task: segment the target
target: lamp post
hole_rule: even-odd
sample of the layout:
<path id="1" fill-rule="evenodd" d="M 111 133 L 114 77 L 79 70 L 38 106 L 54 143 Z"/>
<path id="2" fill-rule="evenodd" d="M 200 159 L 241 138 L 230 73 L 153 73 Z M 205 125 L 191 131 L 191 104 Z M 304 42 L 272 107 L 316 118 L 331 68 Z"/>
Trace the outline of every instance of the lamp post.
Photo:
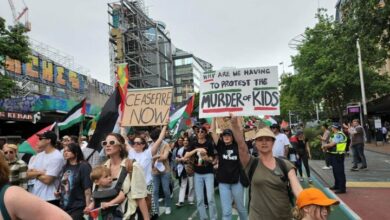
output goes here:
<path id="1" fill-rule="evenodd" d="M 359 72 L 361 88 L 362 98 L 363 115 L 363 119 L 362 124 L 366 131 L 366 134 L 370 133 L 366 130 L 368 129 L 366 125 L 367 119 L 367 110 L 366 101 L 365 88 L 362 63 L 361 58 L 361 51 L 360 47 L 359 38 L 357 38 L 356 43 L 356 44 L 358 55 Z M 367 137 L 368 141 L 370 141 L 369 137 L 368 139 Z"/>

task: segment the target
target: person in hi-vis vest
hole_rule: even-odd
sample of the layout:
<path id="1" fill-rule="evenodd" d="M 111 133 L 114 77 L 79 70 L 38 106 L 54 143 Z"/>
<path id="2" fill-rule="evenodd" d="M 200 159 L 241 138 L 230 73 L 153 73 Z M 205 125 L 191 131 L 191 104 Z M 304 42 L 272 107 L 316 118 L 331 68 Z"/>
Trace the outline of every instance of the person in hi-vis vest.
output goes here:
<path id="1" fill-rule="evenodd" d="M 332 130 L 333 134 L 332 134 L 330 143 L 327 144 L 322 147 L 323 149 L 327 149 L 330 154 L 331 162 L 333 169 L 333 173 L 335 181 L 334 186 L 330 188 L 337 194 L 346 193 L 346 180 L 344 164 L 345 156 L 345 152 L 347 145 L 347 138 L 345 134 L 341 130 L 341 125 L 336 123 L 332 125 Z"/>

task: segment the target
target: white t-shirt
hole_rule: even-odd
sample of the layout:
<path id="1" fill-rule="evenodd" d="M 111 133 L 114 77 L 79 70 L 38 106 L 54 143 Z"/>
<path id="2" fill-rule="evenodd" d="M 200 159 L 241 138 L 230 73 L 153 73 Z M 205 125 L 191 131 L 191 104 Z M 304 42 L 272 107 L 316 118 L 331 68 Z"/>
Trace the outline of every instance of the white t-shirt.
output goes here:
<path id="1" fill-rule="evenodd" d="M 147 185 L 149 185 L 152 181 L 152 159 L 153 157 L 151 152 L 151 148 L 149 148 L 144 151 L 139 153 L 132 149 L 129 151 L 129 155 L 128 158 L 131 159 L 135 159 L 140 165 L 143 169 L 144 170 L 145 178 Z"/>
<path id="2" fill-rule="evenodd" d="M 273 148 L 273 156 L 276 157 L 282 157 L 286 156 L 284 155 L 285 147 L 286 145 L 290 145 L 290 143 L 287 136 L 285 134 L 281 133 L 279 133 L 276 137 L 275 142 Z"/>
<path id="3" fill-rule="evenodd" d="M 34 162 L 31 168 L 46 171 L 45 175 L 56 177 L 55 181 L 48 185 L 45 184 L 38 180 L 36 180 L 33 188 L 32 193 L 37 196 L 44 200 L 48 201 L 58 199 L 53 195 L 58 185 L 58 177 L 64 165 L 64 159 L 62 155 L 58 150 L 54 150 L 54 151 L 48 154 L 44 151 L 36 155 Z"/>

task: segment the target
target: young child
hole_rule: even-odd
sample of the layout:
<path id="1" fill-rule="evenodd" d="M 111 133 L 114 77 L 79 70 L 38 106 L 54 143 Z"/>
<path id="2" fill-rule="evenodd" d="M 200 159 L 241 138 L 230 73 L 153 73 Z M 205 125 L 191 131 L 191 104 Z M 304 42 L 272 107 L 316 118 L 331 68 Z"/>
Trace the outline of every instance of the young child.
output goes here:
<path id="1" fill-rule="evenodd" d="M 113 182 L 111 175 L 110 169 L 104 166 L 97 166 L 91 171 L 90 177 L 94 184 L 93 192 L 92 194 L 93 202 L 89 206 L 85 208 L 84 212 L 88 214 L 92 210 L 98 208 L 102 208 L 102 215 L 103 219 L 119 219 L 123 217 L 123 212 L 118 205 L 122 203 L 126 199 L 125 194 L 121 190 L 121 186 L 124 180 L 123 175 L 119 177 L 116 184 L 112 184 Z"/>
<path id="2" fill-rule="evenodd" d="M 309 188 L 303 190 L 299 195 L 296 202 L 297 205 L 294 210 L 294 215 L 295 219 L 302 220 L 324 220 L 328 219 L 331 210 L 330 206 L 339 204 L 339 201 L 333 199 L 329 199 L 323 192 L 318 189 L 314 188 Z"/>

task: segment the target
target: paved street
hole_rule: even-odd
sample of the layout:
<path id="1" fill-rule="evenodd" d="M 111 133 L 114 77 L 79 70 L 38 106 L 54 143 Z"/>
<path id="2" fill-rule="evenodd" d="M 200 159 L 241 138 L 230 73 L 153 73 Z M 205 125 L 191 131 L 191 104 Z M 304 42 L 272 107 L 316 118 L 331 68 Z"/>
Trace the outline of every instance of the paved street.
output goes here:
<path id="1" fill-rule="evenodd" d="M 378 147 L 373 144 L 368 144 L 365 153 L 368 165 L 368 169 L 363 171 L 353 172 L 350 171 L 352 164 L 352 156 L 347 157 L 345 162 L 347 182 L 347 193 L 338 196 L 354 211 L 363 219 L 390 219 L 390 213 L 386 209 L 390 203 L 390 145 L 388 144 L 384 146 L 378 142 Z M 310 165 L 316 176 L 322 183 L 325 187 L 329 187 L 333 185 L 334 178 L 333 180 L 332 170 L 323 170 L 320 168 L 324 166 L 324 161 L 317 160 L 313 161 L 310 161 Z"/>

